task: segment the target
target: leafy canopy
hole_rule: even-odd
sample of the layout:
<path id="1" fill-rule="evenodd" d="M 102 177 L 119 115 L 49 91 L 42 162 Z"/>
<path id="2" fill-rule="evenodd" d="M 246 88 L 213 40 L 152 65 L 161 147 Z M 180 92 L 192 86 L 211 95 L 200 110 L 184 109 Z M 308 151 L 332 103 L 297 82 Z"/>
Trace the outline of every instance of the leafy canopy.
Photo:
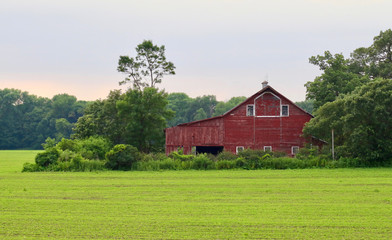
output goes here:
<path id="1" fill-rule="evenodd" d="M 319 108 L 315 113 L 316 117 L 306 124 L 304 131 L 305 135 L 312 135 L 325 140 L 331 141 L 331 129 L 334 129 L 335 135 L 335 143 L 337 147 L 337 151 L 340 156 L 354 157 L 370 163 L 384 162 L 392 159 L 392 136 L 390 132 L 392 128 L 392 79 L 387 79 L 378 78 L 354 90 L 352 93 L 339 97 L 336 101 L 328 103 Z"/>
<path id="2" fill-rule="evenodd" d="M 350 93 L 360 86 L 378 77 L 392 79 L 392 31 L 389 29 L 385 31 L 381 31 L 379 35 L 373 38 L 373 44 L 369 47 L 361 47 L 355 50 L 351 53 L 350 58 L 346 58 L 341 54 L 332 54 L 326 50 L 323 55 L 312 56 L 308 61 L 312 64 L 318 66 L 322 73 L 321 75 L 316 77 L 314 81 L 306 83 L 307 93 L 306 98 L 314 101 L 314 108 L 316 109 L 328 102 L 334 101 L 342 94 Z"/>
<path id="3" fill-rule="evenodd" d="M 145 87 L 156 87 L 156 84 L 161 83 L 162 79 L 164 75 L 175 75 L 175 67 L 173 63 L 166 60 L 165 53 L 165 46 L 160 46 L 154 45 L 151 40 L 145 40 L 136 47 L 137 56 L 135 58 L 127 56 L 120 56 L 117 69 L 120 72 L 127 74 L 127 76 L 124 80 L 120 82 L 120 85 L 130 82 L 132 83 L 134 88 L 139 90 Z"/>

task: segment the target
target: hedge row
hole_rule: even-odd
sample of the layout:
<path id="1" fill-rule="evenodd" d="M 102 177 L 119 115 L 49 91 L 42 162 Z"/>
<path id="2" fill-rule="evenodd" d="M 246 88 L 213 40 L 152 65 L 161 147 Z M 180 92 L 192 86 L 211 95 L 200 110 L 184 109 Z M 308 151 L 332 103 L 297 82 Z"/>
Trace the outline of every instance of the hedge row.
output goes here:
<path id="1" fill-rule="evenodd" d="M 56 144 L 53 139 L 48 139 L 44 145 L 45 151 L 38 154 L 35 159 L 35 164 L 27 163 L 23 166 L 23 171 L 27 172 L 40 171 L 88 171 L 111 170 L 130 170 L 147 171 L 170 170 L 187 170 L 192 169 L 196 170 L 225 169 L 292 169 L 315 168 L 333 168 L 356 167 L 365 167 L 370 165 L 355 159 L 350 159 L 342 158 L 336 161 L 331 160 L 327 154 L 321 154 L 313 149 L 308 149 L 304 148 L 295 158 L 287 157 L 284 153 L 274 152 L 266 152 L 259 150 L 253 150 L 247 149 L 236 155 L 229 152 L 223 152 L 216 156 L 204 154 L 192 155 L 184 155 L 181 151 L 177 152 L 173 152 L 168 156 L 162 153 L 142 154 L 134 146 L 121 144 L 111 147 L 108 141 L 103 138 L 92 137 L 84 140 L 74 140 L 64 139 Z"/>

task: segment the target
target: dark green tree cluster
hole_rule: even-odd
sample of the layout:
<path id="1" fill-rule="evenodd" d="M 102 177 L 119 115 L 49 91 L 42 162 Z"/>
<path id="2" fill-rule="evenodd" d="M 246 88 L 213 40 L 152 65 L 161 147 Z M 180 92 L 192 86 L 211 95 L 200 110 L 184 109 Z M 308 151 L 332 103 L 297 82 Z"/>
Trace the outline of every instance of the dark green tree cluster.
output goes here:
<path id="1" fill-rule="evenodd" d="M 324 56 L 311 57 L 310 62 L 319 66 L 323 73 L 312 82 L 307 82 L 307 98 L 314 101 L 315 113 L 315 118 L 305 125 L 304 131 L 305 135 L 312 135 L 332 143 L 332 129 L 334 133 L 334 138 L 337 157 L 345 157 L 356 158 L 366 166 L 388 162 L 392 160 L 392 138 L 391 131 L 392 125 L 391 110 L 392 98 L 392 32 L 389 28 L 375 37 L 372 46 L 365 48 L 358 48 L 351 54 L 351 58 L 345 59 L 341 53 L 333 55 L 326 51 Z"/>
<path id="2" fill-rule="evenodd" d="M 60 139 L 63 137 L 70 137 L 72 130 L 74 124 L 82 114 L 87 102 L 83 101 L 79 101 L 73 96 L 66 94 L 60 94 L 55 96 L 51 99 L 38 97 L 16 89 L 2 89 L 0 92 L 0 149 L 39 149 L 46 138 L 50 137 Z"/>
<path id="3" fill-rule="evenodd" d="M 374 165 L 386 161 L 392 160 L 392 136 L 391 132 L 392 126 L 392 79 L 386 79 L 378 78 L 356 89 L 351 93 L 339 98 L 332 102 L 325 104 L 316 111 L 316 117 L 307 124 L 304 130 L 304 134 L 319 136 L 330 142 L 331 140 L 331 130 L 334 129 L 336 152 L 340 156 L 357 158 L 364 161 L 364 165 Z"/>
<path id="4" fill-rule="evenodd" d="M 357 49 L 352 53 L 350 58 L 346 58 L 341 54 L 332 54 L 328 51 L 325 51 L 324 55 L 313 56 L 309 59 L 310 63 L 318 66 L 322 73 L 320 76 L 316 77 L 314 81 L 306 83 L 307 93 L 307 99 L 314 100 L 314 108 L 316 109 L 328 102 L 332 102 L 342 94 L 346 94 L 351 92 L 356 88 L 374 79 L 379 77 L 388 79 L 392 79 L 392 30 L 389 29 L 385 31 L 381 31 L 379 35 L 374 38 L 373 44 L 369 47 L 362 47 Z"/>
<path id="5" fill-rule="evenodd" d="M 87 106 L 85 112 L 84 116 L 79 118 L 74 129 L 75 133 L 74 137 L 82 139 L 94 136 L 101 136 L 107 138 L 113 145 L 120 144 L 129 144 L 136 147 L 143 152 L 159 151 L 163 149 L 165 139 L 164 134 L 164 130 L 167 125 L 166 120 L 173 116 L 173 111 L 167 108 L 167 95 L 163 90 L 147 87 L 141 90 L 137 89 L 130 89 L 124 93 L 116 90 L 111 92 L 107 99 L 94 101 Z"/>

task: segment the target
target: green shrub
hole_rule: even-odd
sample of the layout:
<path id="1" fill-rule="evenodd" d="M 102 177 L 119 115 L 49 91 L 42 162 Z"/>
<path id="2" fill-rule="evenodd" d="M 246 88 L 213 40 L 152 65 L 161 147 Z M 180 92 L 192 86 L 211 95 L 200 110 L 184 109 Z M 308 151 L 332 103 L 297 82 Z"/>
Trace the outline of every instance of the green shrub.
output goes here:
<path id="1" fill-rule="evenodd" d="M 77 172 L 84 172 L 99 171 L 106 170 L 104 161 L 96 160 L 88 160 L 84 159 L 79 155 L 76 156 L 76 157 L 71 160 L 73 161 L 62 162 L 58 162 L 58 164 L 49 166 L 48 170 L 53 171 L 61 171 L 68 172 L 66 171 Z"/>
<path id="2" fill-rule="evenodd" d="M 245 160 L 245 164 L 244 168 L 249 169 L 259 169 L 261 166 L 261 158 L 268 153 L 265 152 L 261 150 L 259 150 L 245 149 L 245 150 L 238 153 L 238 156 L 243 158 Z"/>
<path id="3" fill-rule="evenodd" d="M 236 159 L 235 162 L 235 166 L 238 168 L 246 168 L 246 160 L 242 157 L 240 157 Z"/>
<path id="4" fill-rule="evenodd" d="M 156 171 L 160 170 L 159 165 L 159 161 L 140 161 L 133 164 L 132 170 L 144 171 Z"/>
<path id="5" fill-rule="evenodd" d="M 58 159 L 60 154 L 58 150 L 57 149 L 53 147 L 54 148 L 49 148 L 44 151 L 44 152 L 36 154 L 35 160 L 36 164 L 43 167 L 46 167 L 51 164 L 55 164 L 56 163 Z"/>
<path id="6" fill-rule="evenodd" d="M 159 169 L 162 170 L 181 170 L 181 161 L 170 159 L 172 158 L 166 158 L 166 159 L 158 161 L 159 165 Z"/>
<path id="7" fill-rule="evenodd" d="M 179 152 L 174 151 L 169 154 L 169 157 L 175 160 L 186 161 L 193 159 L 196 156 L 192 155 L 184 155 L 181 150 L 180 152 L 179 150 Z"/>
<path id="8" fill-rule="evenodd" d="M 142 160 L 140 161 L 160 161 L 164 160 L 168 158 L 165 153 L 150 153 L 148 154 L 143 154 L 142 156 Z"/>
<path id="9" fill-rule="evenodd" d="M 25 163 L 23 166 L 22 172 L 34 172 L 43 171 L 44 169 L 37 164 L 29 163 Z"/>
<path id="10" fill-rule="evenodd" d="M 42 147 L 46 150 L 52 148 L 56 146 L 56 139 L 53 139 L 49 137 L 44 141 L 46 142 L 42 144 Z"/>
<path id="11" fill-rule="evenodd" d="M 57 143 L 56 147 L 59 149 L 64 151 L 67 150 L 74 152 L 78 152 L 80 150 L 80 146 L 78 141 L 76 140 L 74 140 L 62 138 L 62 140 L 58 143 Z"/>
<path id="12" fill-rule="evenodd" d="M 79 168 L 78 170 L 86 172 L 97 171 L 99 171 L 106 170 L 105 163 L 104 161 L 96 160 L 92 160 L 82 159 L 78 164 Z"/>
<path id="13" fill-rule="evenodd" d="M 227 151 L 223 151 L 217 155 L 216 158 L 217 161 L 228 160 L 233 160 L 237 159 L 237 155 L 231 152 Z"/>
<path id="14" fill-rule="evenodd" d="M 232 169 L 237 168 L 236 163 L 236 161 L 234 160 L 219 160 L 221 161 L 217 161 L 215 165 L 217 170 L 224 169 Z"/>
<path id="15" fill-rule="evenodd" d="M 105 159 L 105 155 L 110 149 L 110 142 L 106 139 L 102 137 L 89 137 L 89 138 L 81 140 L 79 140 L 80 147 L 80 151 L 79 151 L 82 156 L 87 159 L 96 160 L 96 159 L 103 160 Z"/>
<path id="16" fill-rule="evenodd" d="M 59 159 L 58 157 L 58 162 L 67 162 L 72 160 L 76 155 L 81 155 L 70 150 L 66 149 L 66 150 L 60 152 Z"/>
<path id="17" fill-rule="evenodd" d="M 118 170 L 129 170 L 131 169 L 133 164 L 136 162 L 141 160 L 141 155 L 136 148 L 130 145 L 118 144 L 113 147 L 110 151 L 106 153 L 106 157 L 107 161 L 105 166 L 109 168 L 109 169 Z"/>
<path id="18" fill-rule="evenodd" d="M 286 152 L 272 151 L 274 152 L 269 152 L 269 154 L 272 155 L 270 156 L 274 158 L 287 157 L 287 153 Z"/>
<path id="19" fill-rule="evenodd" d="M 215 167 L 215 163 L 205 154 L 199 154 L 193 158 L 190 162 L 191 162 L 191 169 L 201 170 L 214 169 Z"/>

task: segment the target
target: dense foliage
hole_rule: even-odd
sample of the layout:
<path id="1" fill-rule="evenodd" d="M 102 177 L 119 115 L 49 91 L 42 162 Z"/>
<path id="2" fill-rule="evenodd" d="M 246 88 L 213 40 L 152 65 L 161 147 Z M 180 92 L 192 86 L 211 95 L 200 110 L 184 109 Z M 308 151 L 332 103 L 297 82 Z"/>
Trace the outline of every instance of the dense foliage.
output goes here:
<path id="1" fill-rule="evenodd" d="M 79 101 L 73 96 L 66 94 L 62 94 L 56 95 L 51 99 L 36 96 L 14 89 L 0 89 L 0 149 L 39 149 L 47 137 L 56 138 L 60 140 L 62 137 L 69 138 L 72 132 L 72 127 L 79 117 L 83 115 L 83 110 L 87 103 L 84 101 Z"/>
<path id="2" fill-rule="evenodd" d="M 372 165 L 392 160 L 392 137 L 389 130 L 392 129 L 392 80 L 386 79 L 376 79 L 355 90 L 351 93 L 343 96 L 332 102 L 326 104 L 319 108 L 315 113 L 316 117 L 306 124 L 304 131 L 305 134 L 312 135 L 330 141 L 331 139 L 331 130 L 334 129 L 336 150 L 339 156 L 357 158 L 369 163 L 365 165 Z"/>
<path id="3" fill-rule="evenodd" d="M 35 164 L 25 163 L 23 170 L 28 172 L 33 171 L 86 171 L 105 170 L 105 155 L 110 149 L 111 145 L 106 139 L 99 137 L 92 137 L 82 140 L 77 140 L 63 139 L 58 143 L 54 145 L 54 139 L 48 138 L 44 144 L 45 151 L 37 154 L 35 158 Z"/>
<path id="4" fill-rule="evenodd" d="M 189 155 L 185 155 L 181 152 L 173 152 L 168 156 L 162 153 L 140 153 L 137 148 L 130 145 L 122 144 L 115 145 L 110 151 L 104 139 L 89 138 L 90 143 L 96 143 L 95 148 L 106 152 L 104 159 L 85 155 L 85 140 L 63 140 L 55 146 L 49 145 L 44 152 L 37 154 L 35 164 L 27 163 L 24 166 L 23 171 L 77 171 L 118 170 L 152 171 L 165 170 L 206 170 L 239 169 L 253 170 L 260 169 L 293 169 L 316 168 L 368 167 L 367 163 L 357 158 L 341 158 L 337 161 L 331 160 L 330 153 L 325 153 L 313 148 L 302 148 L 295 158 L 287 157 L 285 153 L 277 152 L 266 152 L 259 150 L 255 150 L 247 149 L 236 155 L 229 152 L 223 152 L 216 156 L 207 154 Z M 392 161 L 387 161 L 378 166 L 390 166 Z"/>
<path id="5" fill-rule="evenodd" d="M 320 76 L 316 77 L 314 81 L 306 83 L 307 93 L 307 98 L 314 100 L 315 110 L 328 102 L 332 102 L 342 94 L 346 94 L 352 92 L 355 88 L 363 85 L 375 78 L 381 78 L 392 79 L 392 30 L 389 29 L 385 31 L 381 31 L 379 35 L 373 38 L 373 44 L 369 47 L 362 47 L 353 51 L 350 58 L 346 58 L 341 54 L 332 54 L 328 51 L 325 51 L 324 55 L 319 55 L 309 58 L 309 62 L 319 67 L 322 72 Z"/>
<path id="6" fill-rule="evenodd" d="M 175 113 L 167 107 L 167 94 L 163 91 L 153 88 L 146 87 L 142 90 L 134 89 L 130 89 L 123 94 L 119 91 L 112 91 L 106 100 L 98 100 L 88 105 L 84 116 L 80 118 L 76 124 L 74 137 L 82 139 L 93 136 L 100 136 L 109 139 L 113 145 L 120 144 L 129 144 L 137 147 L 140 152 L 162 151 L 165 139 L 164 134 L 164 129 L 167 125 L 166 120 L 171 118 Z"/>

